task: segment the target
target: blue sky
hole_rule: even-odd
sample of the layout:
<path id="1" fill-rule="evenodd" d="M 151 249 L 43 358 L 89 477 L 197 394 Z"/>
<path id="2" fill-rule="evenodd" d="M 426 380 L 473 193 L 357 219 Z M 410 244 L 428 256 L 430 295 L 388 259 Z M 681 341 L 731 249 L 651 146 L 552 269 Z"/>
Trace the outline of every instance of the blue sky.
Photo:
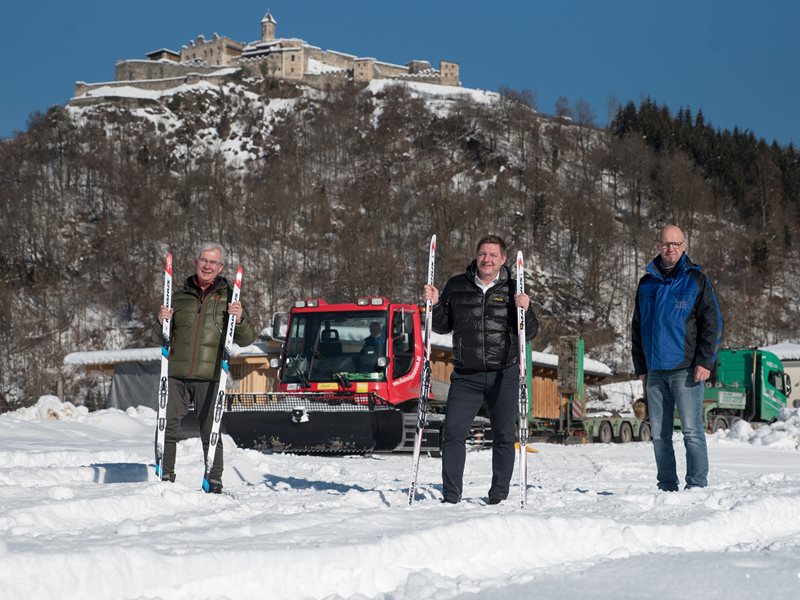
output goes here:
<path id="1" fill-rule="evenodd" d="M 260 20 L 268 9 L 277 20 L 279 37 L 297 37 L 320 47 L 402 64 L 414 59 L 425 59 L 437 66 L 440 59 L 460 62 L 462 85 L 495 91 L 499 86 L 535 90 L 539 111 L 552 114 L 558 96 L 590 102 L 601 126 L 607 124 L 610 97 L 622 103 L 648 96 L 676 111 L 682 105 L 701 110 L 714 127 L 748 129 L 759 137 L 800 146 L 800 3 L 793 0 L 560 0 L 495 0 L 487 3 L 470 0 L 351 0 L 269 0 L 227 1 L 187 0 L 123 2 L 110 0 L 34 1 L 5 1 L 0 8 L 0 34 L 5 86 L 0 98 L 0 138 L 26 128 L 29 113 L 67 102 L 72 95 L 75 81 L 99 82 L 113 79 L 114 62 L 124 58 L 144 58 L 148 51 L 164 47 L 176 50 L 200 33 L 207 37 L 215 32 L 246 43 L 260 37 Z"/>

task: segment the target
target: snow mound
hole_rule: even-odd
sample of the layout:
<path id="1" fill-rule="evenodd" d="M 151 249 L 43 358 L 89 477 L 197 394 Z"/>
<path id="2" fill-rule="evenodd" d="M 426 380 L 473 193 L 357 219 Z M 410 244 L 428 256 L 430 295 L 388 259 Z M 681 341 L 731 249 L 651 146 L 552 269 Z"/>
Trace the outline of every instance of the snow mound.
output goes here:
<path id="1" fill-rule="evenodd" d="M 606 414 L 633 415 L 633 403 L 644 396 L 643 382 L 638 379 L 586 388 L 586 401 L 587 412 L 595 414 Z"/>
<path id="2" fill-rule="evenodd" d="M 769 424 L 754 428 L 751 424 L 743 420 L 736 421 L 729 430 L 717 434 L 720 439 L 731 439 L 754 445 L 788 449 L 800 449 L 800 409 L 783 409 L 779 420 Z"/>
<path id="3" fill-rule="evenodd" d="M 49 395 L 45 395 L 40 397 L 35 405 L 21 408 L 8 414 L 22 420 L 34 421 L 43 420 L 71 420 L 88 415 L 89 411 L 85 406 L 76 406 L 69 402 L 61 402 L 57 396 Z"/>

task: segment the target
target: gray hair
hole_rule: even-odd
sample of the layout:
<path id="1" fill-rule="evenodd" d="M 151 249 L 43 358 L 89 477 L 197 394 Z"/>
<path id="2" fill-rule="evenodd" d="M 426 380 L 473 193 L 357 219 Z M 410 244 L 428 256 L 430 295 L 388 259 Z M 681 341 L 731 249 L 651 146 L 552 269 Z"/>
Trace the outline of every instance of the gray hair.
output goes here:
<path id="1" fill-rule="evenodd" d="M 225 251 L 221 244 L 214 242 L 201 242 L 198 246 L 196 258 L 200 258 L 203 252 L 207 251 L 216 250 L 220 252 L 220 260 L 224 265 L 225 259 Z"/>

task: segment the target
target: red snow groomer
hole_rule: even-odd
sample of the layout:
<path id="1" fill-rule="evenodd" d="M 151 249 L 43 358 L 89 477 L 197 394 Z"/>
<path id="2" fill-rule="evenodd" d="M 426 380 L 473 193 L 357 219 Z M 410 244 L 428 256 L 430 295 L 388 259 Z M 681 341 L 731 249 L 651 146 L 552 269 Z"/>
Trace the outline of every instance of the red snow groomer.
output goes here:
<path id="1" fill-rule="evenodd" d="M 226 429 L 239 445 L 280 452 L 316 452 L 361 453 L 376 451 L 412 450 L 413 445 L 423 354 L 420 313 L 418 305 L 391 303 L 386 297 L 365 297 L 354 303 L 330 304 L 320 299 L 298 301 L 288 314 L 280 359 L 276 392 L 230 395 Z M 430 402 L 428 423 L 424 431 L 422 451 L 439 453 L 444 401 Z M 285 328 L 279 314 L 273 324 L 274 335 Z"/>

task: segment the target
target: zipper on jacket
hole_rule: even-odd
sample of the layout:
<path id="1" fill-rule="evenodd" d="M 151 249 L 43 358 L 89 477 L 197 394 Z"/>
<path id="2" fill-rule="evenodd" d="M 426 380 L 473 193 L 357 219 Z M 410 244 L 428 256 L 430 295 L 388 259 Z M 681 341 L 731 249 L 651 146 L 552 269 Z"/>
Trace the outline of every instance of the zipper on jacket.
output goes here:
<path id="1" fill-rule="evenodd" d="M 485 290 L 487 291 L 483 291 L 482 309 L 481 320 L 481 331 L 482 351 L 482 355 L 484 370 L 485 372 L 487 370 L 486 355 L 485 332 L 485 317 L 486 301 L 489 290 Z"/>
<path id="2" fill-rule="evenodd" d="M 197 310 L 193 329 L 192 348 L 192 353 L 188 376 L 192 377 L 195 366 L 195 362 L 197 350 L 197 338 L 199 330 L 199 324 L 200 324 L 203 306 L 203 298 L 200 298 L 200 303 Z"/>
<path id="3" fill-rule="evenodd" d="M 217 281 L 215 280 L 212 284 L 205 289 L 197 288 L 201 294 L 197 297 L 200 303 L 197 310 L 195 320 L 193 331 L 192 348 L 192 353 L 188 376 L 191 377 L 194 371 L 197 351 L 197 338 L 200 328 L 199 326 L 207 293 L 211 291 Z"/>

